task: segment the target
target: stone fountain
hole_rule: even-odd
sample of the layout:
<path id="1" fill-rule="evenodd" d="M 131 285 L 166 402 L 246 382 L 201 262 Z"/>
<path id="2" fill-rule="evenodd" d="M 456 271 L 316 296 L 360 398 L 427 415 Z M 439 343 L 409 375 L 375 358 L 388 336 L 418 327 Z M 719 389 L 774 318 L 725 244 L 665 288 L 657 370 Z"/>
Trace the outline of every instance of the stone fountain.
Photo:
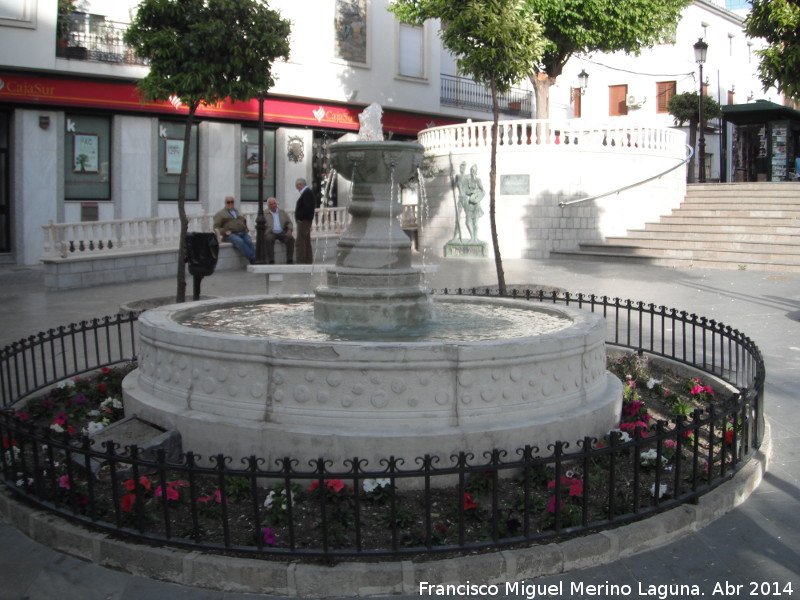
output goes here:
<path id="1" fill-rule="evenodd" d="M 618 423 L 622 397 L 621 383 L 606 371 L 605 326 L 601 316 L 565 307 L 546 306 L 500 298 L 445 297 L 432 302 L 411 259 L 411 243 L 391 214 L 396 187 L 412 178 L 423 154 L 420 144 L 383 141 L 381 137 L 331 145 L 332 160 L 338 172 L 352 183 L 351 223 L 337 245 L 337 256 L 313 302 L 298 296 L 233 298 L 167 306 L 145 312 L 140 317 L 139 368 L 124 380 L 125 412 L 181 432 L 184 447 L 207 457 L 221 452 L 232 457 L 262 456 L 270 467 L 278 457 L 292 456 L 302 464 L 322 456 L 332 461 L 334 470 L 353 457 L 368 460 L 370 468 L 379 468 L 381 459 L 403 456 L 411 467 L 415 457 L 428 453 L 445 459 L 463 449 L 478 456 L 496 447 L 512 451 L 529 443 L 543 449 L 557 440 L 573 442 L 585 435 L 601 436 Z M 445 315 L 466 316 L 456 338 L 438 339 L 436 323 Z M 228 326 L 244 310 L 257 312 L 258 320 L 271 325 L 270 333 L 259 333 L 247 324 L 239 330 Z M 502 330 L 493 321 L 515 313 L 529 320 Z M 288 322 L 288 311 L 309 311 L 298 322 L 311 325 L 306 333 Z M 203 315 L 221 315 L 222 327 L 196 326 Z M 431 329 L 426 337 L 408 337 L 408 331 Z"/>

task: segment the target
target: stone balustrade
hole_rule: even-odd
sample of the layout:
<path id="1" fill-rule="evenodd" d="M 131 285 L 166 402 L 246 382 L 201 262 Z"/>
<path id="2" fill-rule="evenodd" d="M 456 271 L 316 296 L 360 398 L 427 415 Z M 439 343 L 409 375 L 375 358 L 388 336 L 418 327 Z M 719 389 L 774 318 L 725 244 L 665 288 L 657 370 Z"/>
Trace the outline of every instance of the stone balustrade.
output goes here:
<path id="1" fill-rule="evenodd" d="M 550 151 L 584 151 L 643 152 L 682 157 L 685 153 L 685 133 L 675 129 L 643 124 L 630 124 L 613 122 L 602 124 L 584 122 L 580 119 L 560 120 L 523 119 L 500 121 L 498 132 L 498 148 L 500 152 L 517 151 L 529 152 L 538 149 Z M 419 139 L 428 153 L 439 154 L 484 149 L 488 152 L 491 146 L 491 134 L 492 122 L 468 122 L 468 123 L 431 128 L 421 132 Z"/>
<path id="2" fill-rule="evenodd" d="M 178 216 L 166 217 L 154 217 L 71 223 L 58 223 L 50 222 L 44 226 L 44 241 L 42 259 L 70 258 L 74 256 L 107 255 L 121 251 L 129 251 L 177 248 L 180 236 L 180 221 Z M 350 218 L 344 207 L 317 209 L 311 236 L 319 237 L 329 235 L 338 236 Z M 213 231 L 213 214 L 201 212 L 188 217 L 188 231 Z M 244 211 L 251 232 L 255 232 L 256 211 Z M 293 211 L 287 211 L 291 217 L 294 222 Z"/>

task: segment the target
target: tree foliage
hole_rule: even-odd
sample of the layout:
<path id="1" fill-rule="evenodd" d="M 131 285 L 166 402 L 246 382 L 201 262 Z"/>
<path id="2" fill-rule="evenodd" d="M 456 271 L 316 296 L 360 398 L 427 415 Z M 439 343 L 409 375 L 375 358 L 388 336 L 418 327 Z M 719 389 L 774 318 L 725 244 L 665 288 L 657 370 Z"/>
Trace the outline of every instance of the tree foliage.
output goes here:
<path id="1" fill-rule="evenodd" d="M 490 161 L 489 208 L 491 234 L 500 293 L 505 294 L 506 288 L 496 222 L 496 165 L 499 115 L 498 94 L 506 91 L 531 72 L 542 51 L 541 27 L 533 10 L 533 0 L 397 0 L 389 7 L 400 21 L 419 24 L 429 19 L 441 19 L 440 36 L 445 47 L 457 57 L 459 70 L 487 86 L 491 92 L 493 111 L 493 120 Z"/>
<path id="2" fill-rule="evenodd" d="M 537 118 L 547 118 L 549 114 L 549 89 L 561 74 L 571 56 L 596 52 L 612 52 L 621 51 L 632 54 L 638 54 L 644 49 L 671 38 L 674 34 L 683 9 L 691 4 L 693 0 L 532 0 L 533 7 L 544 30 L 545 48 L 541 58 L 535 65 L 530 75 L 537 97 Z"/>
<path id="3" fill-rule="evenodd" d="M 184 141 L 183 160 L 178 189 L 178 205 L 181 224 L 176 302 L 185 301 L 185 240 L 188 223 L 185 211 L 185 193 L 188 165 L 191 127 L 197 109 L 201 104 L 208 105 L 227 99 L 245 101 L 270 88 L 274 83 L 271 64 L 279 58 L 289 58 L 290 23 L 260 0 L 142 0 L 123 40 L 140 56 L 149 60 L 151 70 L 137 85 L 148 100 L 166 100 L 175 95 L 188 109 Z"/>
<path id="4" fill-rule="evenodd" d="M 800 3 L 796 0 L 752 0 L 752 9 L 746 20 L 745 26 L 748 36 L 765 38 L 769 46 L 757 51 L 760 61 L 758 74 L 765 91 L 774 86 L 780 92 L 791 98 L 800 99 Z"/>
<path id="5" fill-rule="evenodd" d="M 699 105 L 699 92 L 686 92 L 679 94 L 675 94 L 669 99 L 667 107 L 668 111 L 674 118 L 676 125 L 680 126 L 689 125 L 689 144 L 693 149 L 696 145 L 700 114 Z M 703 104 L 704 124 L 712 119 L 719 118 L 722 114 L 720 105 L 714 98 L 705 95 Z M 689 182 L 694 181 L 694 167 L 696 155 L 691 156 L 688 166 Z"/>

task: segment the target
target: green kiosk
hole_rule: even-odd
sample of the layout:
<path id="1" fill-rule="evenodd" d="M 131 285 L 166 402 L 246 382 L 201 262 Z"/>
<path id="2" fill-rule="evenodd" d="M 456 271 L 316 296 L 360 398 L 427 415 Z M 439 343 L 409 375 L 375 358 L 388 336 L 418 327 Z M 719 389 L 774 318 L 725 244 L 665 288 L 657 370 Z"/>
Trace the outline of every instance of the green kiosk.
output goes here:
<path id="1" fill-rule="evenodd" d="M 723 161 L 723 170 L 730 165 L 731 172 L 722 174 L 721 180 L 738 182 L 775 181 L 797 181 L 800 177 L 800 111 L 762 99 L 752 103 L 721 106 L 724 123 L 731 123 L 733 127 L 723 127 L 723 147 L 728 148 L 727 135 L 732 135 L 730 147 L 732 154 L 730 161 Z"/>

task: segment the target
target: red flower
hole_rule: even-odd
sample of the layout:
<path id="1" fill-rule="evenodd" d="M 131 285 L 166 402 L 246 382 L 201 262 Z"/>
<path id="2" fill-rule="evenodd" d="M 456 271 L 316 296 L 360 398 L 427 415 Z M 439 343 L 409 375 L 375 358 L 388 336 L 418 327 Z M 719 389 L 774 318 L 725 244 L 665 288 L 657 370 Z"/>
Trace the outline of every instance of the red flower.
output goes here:
<path id="1" fill-rule="evenodd" d="M 464 492 L 464 499 L 463 497 L 464 505 L 464 510 L 478 509 L 478 505 L 476 501 L 472 498 L 470 494 Z"/>
<path id="2" fill-rule="evenodd" d="M 13 438 L 11 438 L 7 436 L 3 436 L 2 442 L 4 449 L 8 450 L 9 449 L 13 446 L 17 446 L 18 444 L 17 440 Z"/>
<path id="3" fill-rule="evenodd" d="M 130 512 L 133 508 L 136 498 L 136 495 L 132 493 L 123 495 L 121 502 L 122 510 L 126 512 Z"/>
<path id="4" fill-rule="evenodd" d="M 105 384 L 101 383 L 96 385 L 96 389 L 101 392 L 105 392 L 107 391 L 107 387 Z"/>
<path id="5" fill-rule="evenodd" d="M 727 429 L 725 433 L 725 443 L 730 444 L 733 442 L 733 437 L 734 433 L 733 429 Z"/>
<path id="6" fill-rule="evenodd" d="M 327 487 L 337 493 L 344 489 L 345 485 L 340 479 L 335 479 L 327 482 Z"/>
<path id="7" fill-rule="evenodd" d="M 111 369 L 108 367 L 103 367 L 102 366 L 101 371 L 103 374 L 107 374 L 110 373 Z"/>
<path id="8" fill-rule="evenodd" d="M 130 492 L 134 491 L 136 487 L 136 482 L 132 479 L 127 479 L 123 484 L 126 490 Z"/>
<path id="9" fill-rule="evenodd" d="M 67 423 L 68 418 L 66 414 L 62 412 L 55 416 L 54 423 L 62 426 Z"/>

